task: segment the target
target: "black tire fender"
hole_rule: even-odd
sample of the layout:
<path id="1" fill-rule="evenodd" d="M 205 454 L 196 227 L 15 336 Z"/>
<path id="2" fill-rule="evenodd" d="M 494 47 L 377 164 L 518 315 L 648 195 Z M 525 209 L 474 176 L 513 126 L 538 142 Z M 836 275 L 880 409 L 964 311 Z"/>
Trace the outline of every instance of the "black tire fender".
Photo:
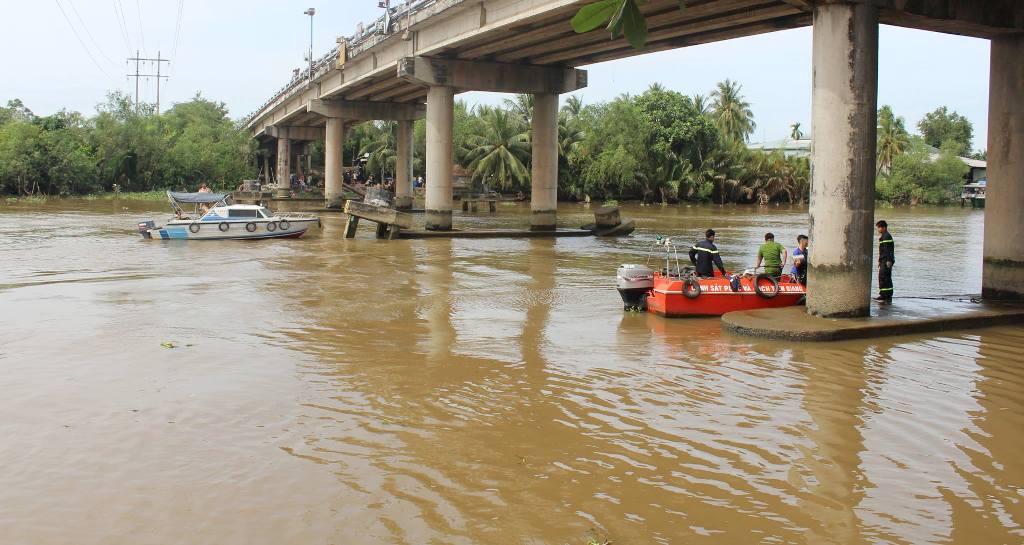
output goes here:
<path id="1" fill-rule="evenodd" d="M 682 292 L 685 297 L 689 299 L 696 299 L 701 295 L 702 291 L 698 278 L 691 276 L 684 280 Z"/>
<path id="2" fill-rule="evenodd" d="M 201 227 L 199 223 L 191 223 L 189 226 L 189 231 L 192 233 L 197 233 L 199 232 Z"/>
<path id="3" fill-rule="evenodd" d="M 286 230 L 290 228 L 290 222 L 287 220 L 282 219 L 278 224 L 279 228 L 282 230 Z"/>
<path id="4" fill-rule="evenodd" d="M 256 231 L 257 227 L 255 223 L 253 222 L 248 222 L 245 227 L 246 231 L 247 231 L 251 233 Z"/>
<path id="5" fill-rule="evenodd" d="M 266 224 L 266 229 L 268 232 L 272 232 L 276 231 L 278 226 L 276 222 L 270 222 Z"/>
<path id="6" fill-rule="evenodd" d="M 777 296 L 780 291 L 779 283 L 775 278 L 767 274 L 762 273 L 756 276 L 754 280 L 754 286 L 756 294 L 759 296 L 766 299 L 771 299 Z M 761 280 L 767 280 L 771 283 L 772 289 L 771 293 L 763 291 L 761 284 Z"/>
<path id="7" fill-rule="evenodd" d="M 227 222 L 221 222 L 218 227 L 221 232 L 227 232 L 230 228 L 230 224 Z"/>

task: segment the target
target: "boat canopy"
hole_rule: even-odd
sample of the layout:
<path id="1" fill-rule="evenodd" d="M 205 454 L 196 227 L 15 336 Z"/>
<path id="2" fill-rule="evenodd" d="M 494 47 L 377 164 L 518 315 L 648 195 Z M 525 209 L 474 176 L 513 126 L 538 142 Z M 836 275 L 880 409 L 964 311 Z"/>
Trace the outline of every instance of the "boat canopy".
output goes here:
<path id="1" fill-rule="evenodd" d="M 170 199 L 179 203 L 200 204 L 211 204 L 220 202 L 226 199 L 231 194 L 225 193 L 197 192 L 193 193 L 185 192 L 174 192 L 168 191 L 167 194 Z"/>

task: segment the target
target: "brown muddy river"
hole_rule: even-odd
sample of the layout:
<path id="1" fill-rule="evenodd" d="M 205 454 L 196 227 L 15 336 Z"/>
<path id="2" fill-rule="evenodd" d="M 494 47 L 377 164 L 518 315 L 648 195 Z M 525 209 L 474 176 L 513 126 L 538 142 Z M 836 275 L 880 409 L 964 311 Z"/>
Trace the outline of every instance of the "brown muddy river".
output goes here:
<path id="1" fill-rule="evenodd" d="M 828 344 L 786 344 L 725 335 L 716 319 L 673 320 L 623 312 L 613 282 L 618 264 L 641 261 L 655 233 L 690 242 L 707 226 L 715 227 L 728 268 L 748 267 L 765 229 L 790 247 L 807 222 L 805 209 L 734 207 L 625 207 L 640 229 L 631 239 L 375 241 L 366 226 L 355 240 L 344 240 L 338 215 L 301 240 L 259 242 L 142 242 L 134 232 L 137 219 L 167 217 L 159 204 L 84 202 L 0 206 L 0 544 L 172 544 L 584 544 L 593 536 L 621 545 L 716 543 L 995 544 L 1024 542 L 1024 328 L 1007 327 Z M 952 209 L 881 210 L 897 241 L 896 297 L 979 292 L 983 212 Z M 526 223 L 527 209 L 502 205 L 497 215 L 455 216 L 457 226 L 505 226 Z M 566 225 L 583 224 L 589 214 L 582 206 L 564 205 L 559 219 Z M 902 297 L 895 304 L 912 308 L 918 300 Z"/>

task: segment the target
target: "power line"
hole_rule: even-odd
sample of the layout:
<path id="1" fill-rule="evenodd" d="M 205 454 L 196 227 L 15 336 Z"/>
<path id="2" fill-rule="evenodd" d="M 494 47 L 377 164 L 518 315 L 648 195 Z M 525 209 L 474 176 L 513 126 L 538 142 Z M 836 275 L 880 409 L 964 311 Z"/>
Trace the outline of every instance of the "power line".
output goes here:
<path id="1" fill-rule="evenodd" d="M 72 0 L 65 0 L 67 1 L 86 34 L 92 43 L 103 57 L 114 66 L 119 66 L 108 56 L 106 54 L 102 48 L 95 39 L 89 30 L 87 25 L 80 15 Z"/>
<path id="2" fill-rule="evenodd" d="M 132 49 L 123 12 L 123 6 L 120 6 L 120 0 L 112 0 L 113 5 L 115 12 L 115 17 L 116 17 L 126 46 L 126 50 L 130 53 L 131 49 Z"/>
<path id="3" fill-rule="evenodd" d="M 111 80 L 116 82 L 116 80 L 107 73 L 93 55 L 86 44 L 81 38 L 78 32 L 75 28 L 63 7 L 58 0 L 54 0 L 61 12 L 83 49 L 98 69 Z"/>
<path id="4" fill-rule="evenodd" d="M 177 58 L 177 50 L 181 31 L 184 0 L 179 0 L 175 36 L 172 51 L 172 58 Z M 170 73 L 173 74 L 175 65 L 170 65 Z"/>
<path id="5" fill-rule="evenodd" d="M 137 17 L 140 36 L 140 40 L 142 45 L 142 50 L 146 52 L 146 48 L 144 38 L 143 24 L 142 24 L 140 0 L 136 0 L 137 13 Z"/>

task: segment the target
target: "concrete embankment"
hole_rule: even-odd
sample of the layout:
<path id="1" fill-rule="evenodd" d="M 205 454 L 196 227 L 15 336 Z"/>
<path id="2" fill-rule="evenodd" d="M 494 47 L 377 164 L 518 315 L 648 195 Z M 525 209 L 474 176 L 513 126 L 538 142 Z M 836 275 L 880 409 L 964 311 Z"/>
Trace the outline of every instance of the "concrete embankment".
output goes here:
<path id="1" fill-rule="evenodd" d="M 904 299 L 889 305 L 872 307 L 872 316 L 861 318 L 824 318 L 808 315 L 803 306 L 727 313 L 722 318 L 722 328 L 731 332 L 755 337 L 797 341 L 831 341 L 869 338 L 1015 324 L 1024 324 L 1024 305 L 989 302 L 975 303 L 965 300 L 946 300 Z"/>

